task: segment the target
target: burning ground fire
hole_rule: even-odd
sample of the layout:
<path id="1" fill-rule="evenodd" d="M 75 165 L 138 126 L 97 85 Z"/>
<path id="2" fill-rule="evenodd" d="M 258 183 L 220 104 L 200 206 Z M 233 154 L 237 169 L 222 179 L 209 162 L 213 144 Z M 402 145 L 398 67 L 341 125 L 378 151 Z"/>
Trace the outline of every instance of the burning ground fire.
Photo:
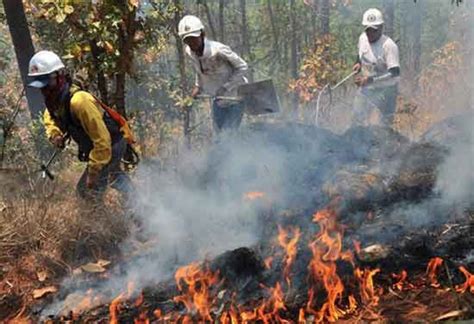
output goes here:
<path id="1" fill-rule="evenodd" d="M 251 201 L 263 198 L 265 197 L 265 193 L 264 192 L 256 191 L 251 191 L 253 192 L 248 192 L 244 194 L 243 199 L 246 201 Z"/>
<path id="2" fill-rule="evenodd" d="M 178 293 L 171 299 L 174 307 L 150 307 L 151 303 L 146 303 L 142 294 L 134 301 L 130 301 L 133 294 L 133 287 L 128 287 L 127 291 L 117 296 L 110 304 L 108 317 L 111 323 L 121 323 L 124 310 L 132 308 L 138 309 L 132 323 L 170 322 L 189 323 L 201 322 L 240 323 L 258 322 L 265 323 L 276 323 L 333 322 L 354 319 L 382 320 L 383 316 L 378 308 L 381 299 L 384 293 L 391 292 L 396 296 L 400 293 L 424 288 L 447 291 L 457 294 L 474 294 L 474 275 L 464 267 L 459 267 L 459 271 L 465 276 L 465 282 L 452 288 L 442 287 L 438 280 L 438 275 L 443 267 L 443 259 L 436 257 L 431 259 L 426 268 L 426 273 L 421 279 L 410 282 L 407 271 L 403 270 L 398 274 L 392 274 L 392 285 L 388 287 L 379 287 L 373 280 L 382 273 L 382 269 L 361 268 L 357 264 L 357 252 L 360 248 L 360 244 L 356 244 L 356 254 L 347 249 L 343 249 L 343 239 L 344 227 L 338 223 L 336 213 L 330 209 L 323 209 L 314 214 L 313 222 L 320 228 L 307 245 L 311 258 L 307 268 L 308 273 L 306 296 L 300 296 L 297 303 L 292 278 L 296 258 L 301 252 L 303 234 L 300 228 L 279 226 L 276 241 L 279 247 L 274 255 L 268 256 L 264 265 L 270 272 L 275 265 L 275 260 L 280 259 L 282 267 L 281 277 L 271 286 L 260 285 L 264 297 L 250 302 L 239 302 L 236 297 L 238 292 L 228 291 L 224 286 L 224 280 L 218 271 L 211 271 L 208 265 L 195 263 L 179 268 L 174 275 Z M 352 266 L 352 275 L 348 279 L 339 275 L 342 266 Z"/>

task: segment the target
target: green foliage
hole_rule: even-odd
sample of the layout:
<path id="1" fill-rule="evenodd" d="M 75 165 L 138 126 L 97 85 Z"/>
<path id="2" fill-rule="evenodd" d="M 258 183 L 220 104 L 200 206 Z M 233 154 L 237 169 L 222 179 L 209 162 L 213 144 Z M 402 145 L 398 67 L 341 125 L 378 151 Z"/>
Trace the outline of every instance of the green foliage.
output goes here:
<path id="1" fill-rule="evenodd" d="M 59 53 L 74 66 L 74 70 L 83 74 L 86 78 L 94 80 L 99 72 L 103 72 L 110 80 L 118 73 L 126 73 L 135 78 L 137 70 L 133 64 L 134 52 L 143 48 L 155 48 L 163 51 L 170 31 L 171 21 L 176 8 L 167 1 L 151 1 L 142 7 L 137 0 L 105 1 L 79 1 L 65 0 L 61 1 L 43 0 L 32 0 L 27 3 L 27 7 L 35 19 L 36 31 L 40 37 L 44 47 L 52 49 Z"/>
<path id="2" fill-rule="evenodd" d="M 19 144 L 19 135 L 25 136 L 24 128 L 22 129 L 15 124 L 18 113 L 26 109 L 26 105 L 20 96 L 21 89 L 22 89 L 20 77 L 16 70 L 17 64 L 13 61 L 14 56 L 7 28 L 5 25 L 0 25 L 0 163 L 4 164 L 10 161 L 18 158 L 19 149 L 22 148 Z"/>
<path id="3" fill-rule="evenodd" d="M 192 101 L 181 87 L 178 70 L 178 60 L 172 33 L 175 26 L 175 13 L 197 14 L 209 26 L 208 18 L 203 5 L 191 0 L 177 1 L 181 4 L 177 8 L 174 1 L 102 0 L 85 1 L 73 0 L 27 0 L 25 4 L 30 19 L 37 48 L 50 49 L 59 52 L 76 74 L 89 82 L 90 89 L 97 94 L 98 86 L 98 74 L 103 73 L 107 81 L 107 88 L 110 94 L 118 73 L 127 73 L 127 105 L 135 126 L 143 138 L 152 138 L 151 132 L 159 133 L 160 140 L 181 132 L 176 128 L 186 108 L 192 106 Z M 359 2 L 348 0 L 331 0 L 330 29 L 332 37 L 323 40 L 320 34 L 321 14 L 317 5 L 320 1 L 295 1 L 296 30 L 292 30 L 291 25 L 289 1 L 279 0 L 248 0 L 246 8 L 250 53 L 246 57 L 256 80 L 272 77 L 285 107 L 288 90 L 298 91 L 302 100 L 307 102 L 313 99 L 319 88 L 327 83 L 332 83 L 348 72 L 355 59 L 357 40 L 363 29 L 360 23 L 363 11 L 370 7 L 384 8 L 382 0 L 366 0 Z M 463 3 L 458 10 L 449 0 L 423 1 L 422 46 L 422 67 L 433 61 L 432 51 L 444 46 L 451 37 L 448 30 L 452 29 L 449 11 L 460 10 L 468 4 Z M 411 23 L 414 8 L 422 3 L 395 1 L 395 40 L 399 40 L 402 64 L 402 78 L 410 58 L 409 50 L 412 42 Z M 241 55 L 243 47 L 240 3 L 236 0 L 226 0 L 224 10 L 225 42 Z M 2 43 L 5 38 L 3 33 L 0 37 L 0 85 L 3 72 L 1 68 L 11 66 L 11 45 Z M 300 74 L 298 80 L 292 80 L 290 45 L 294 38 L 297 44 L 297 57 Z M 210 11 L 210 17 L 219 38 L 218 1 L 206 1 Z M 124 51 L 123 40 L 131 29 L 133 35 L 130 52 Z M 194 73 L 191 66 L 186 64 L 187 79 L 191 79 Z M 273 14 L 269 12 L 269 2 Z"/>
<path id="4" fill-rule="evenodd" d="M 12 48 L 10 42 L 8 30 L 6 26 L 2 24 L 0 27 L 0 87 L 4 86 L 8 79 L 7 76 L 8 71 L 12 62 L 13 56 Z"/>

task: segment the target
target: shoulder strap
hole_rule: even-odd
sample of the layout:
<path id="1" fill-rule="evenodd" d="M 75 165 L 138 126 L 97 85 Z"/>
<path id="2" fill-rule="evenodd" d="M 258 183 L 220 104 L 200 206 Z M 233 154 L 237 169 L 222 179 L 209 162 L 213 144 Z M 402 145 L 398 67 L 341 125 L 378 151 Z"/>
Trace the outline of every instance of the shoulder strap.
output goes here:
<path id="1" fill-rule="evenodd" d="M 74 118 L 72 114 L 70 109 L 71 101 L 73 95 L 76 91 L 75 90 L 73 94 L 71 91 L 68 91 L 65 95 L 64 102 L 64 106 L 65 116 L 67 120 L 67 122 L 70 122 L 76 125 L 78 124 L 77 120 Z"/>
<path id="2" fill-rule="evenodd" d="M 65 111 L 67 119 L 75 125 L 80 125 L 79 121 L 76 118 L 71 112 L 70 107 L 72 98 L 76 92 L 82 90 L 79 85 L 73 84 L 72 84 L 68 90 L 66 95 L 65 96 L 64 103 Z"/>
<path id="3" fill-rule="evenodd" d="M 118 112 L 114 109 L 108 106 L 104 103 L 98 98 L 95 95 L 91 94 L 109 116 L 118 124 L 121 130 L 126 136 L 124 136 L 124 137 L 130 145 L 134 144 L 135 143 L 135 139 L 126 119 Z"/>

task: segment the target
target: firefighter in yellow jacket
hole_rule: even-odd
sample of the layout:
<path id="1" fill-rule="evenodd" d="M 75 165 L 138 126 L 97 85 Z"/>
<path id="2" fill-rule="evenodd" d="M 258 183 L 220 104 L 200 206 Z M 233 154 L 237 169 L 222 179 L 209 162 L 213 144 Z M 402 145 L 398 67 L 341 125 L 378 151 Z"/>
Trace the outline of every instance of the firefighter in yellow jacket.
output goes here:
<path id="1" fill-rule="evenodd" d="M 70 77 L 65 71 L 65 66 L 61 60 L 55 53 L 48 51 L 40 51 L 30 59 L 28 75 L 31 81 L 28 85 L 40 89 L 43 95 L 46 106 L 43 117 L 46 133 L 51 143 L 58 148 L 63 148 L 66 134 L 76 142 L 79 148 L 78 159 L 88 164 L 77 185 L 77 192 L 81 198 L 92 198 L 101 200 L 104 192 L 109 184 L 114 188 L 125 193 L 130 193 L 132 188 L 130 179 L 126 173 L 121 170 L 121 161 L 126 151 L 127 146 L 126 135 L 122 134 L 120 126 L 101 105 L 99 101 L 92 95 L 73 83 Z"/>

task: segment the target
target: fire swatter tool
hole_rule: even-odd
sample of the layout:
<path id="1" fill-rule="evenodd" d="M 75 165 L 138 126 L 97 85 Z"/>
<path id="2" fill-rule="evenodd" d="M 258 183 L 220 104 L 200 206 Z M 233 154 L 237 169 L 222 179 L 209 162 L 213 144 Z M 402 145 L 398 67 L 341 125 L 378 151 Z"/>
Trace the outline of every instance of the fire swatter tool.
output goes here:
<path id="1" fill-rule="evenodd" d="M 41 164 L 40 168 L 42 177 L 44 180 L 47 176 L 50 180 L 54 180 L 55 177 L 54 176 L 49 169 L 49 167 L 56 158 L 58 155 L 63 150 L 59 149 L 55 149 L 54 153 L 52 154 L 50 158 L 45 164 Z"/>
<path id="2" fill-rule="evenodd" d="M 63 137 L 63 144 L 61 147 L 55 148 L 54 152 L 53 153 L 47 162 L 40 165 L 41 177 L 44 180 L 47 176 L 50 180 L 54 180 L 55 176 L 53 175 L 49 169 L 50 166 L 69 143 L 71 140 L 70 134 L 66 133 Z"/>
<path id="3" fill-rule="evenodd" d="M 280 103 L 272 80 L 270 79 L 240 85 L 237 90 L 238 96 L 217 96 L 213 97 L 208 95 L 199 95 L 195 97 L 198 99 L 219 100 L 222 104 L 222 108 L 238 102 L 243 103 L 245 108 L 244 113 L 251 115 L 258 115 L 270 113 L 275 113 L 280 111 Z"/>
<path id="4" fill-rule="evenodd" d="M 318 95 L 316 102 L 316 110 L 315 123 L 317 127 L 319 124 L 319 120 L 320 116 L 324 116 L 329 117 L 330 113 L 330 107 L 332 103 L 332 92 L 338 88 L 353 76 L 359 72 L 354 71 L 348 75 L 338 82 L 336 85 L 332 86 L 330 84 L 326 84 L 321 90 Z"/>

